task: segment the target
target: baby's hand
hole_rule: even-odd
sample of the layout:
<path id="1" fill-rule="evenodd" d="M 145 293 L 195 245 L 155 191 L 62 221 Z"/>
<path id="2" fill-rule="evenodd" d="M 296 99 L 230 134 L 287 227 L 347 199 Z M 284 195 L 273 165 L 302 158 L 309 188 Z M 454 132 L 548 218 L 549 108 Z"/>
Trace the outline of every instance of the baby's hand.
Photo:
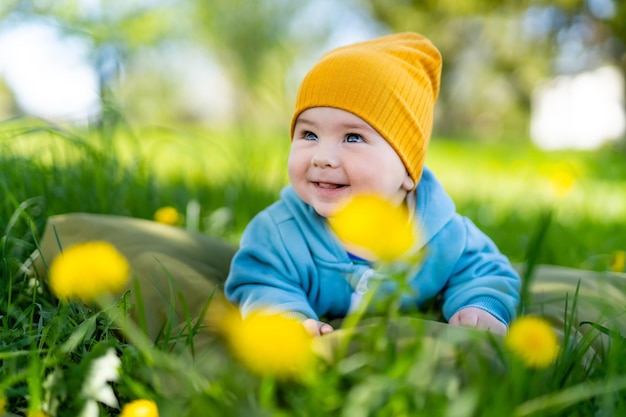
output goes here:
<path id="1" fill-rule="evenodd" d="M 307 319 L 303 321 L 303 324 L 308 333 L 314 336 L 320 336 L 334 331 L 333 327 L 326 323 L 312 319 Z"/>
<path id="2" fill-rule="evenodd" d="M 487 330 L 496 334 L 506 335 L 507 331 L 507 327 L 500 321 L 492 315 L 481 309 L 470 307 L 457 311 L 450 319 L 448 324 Z"/>

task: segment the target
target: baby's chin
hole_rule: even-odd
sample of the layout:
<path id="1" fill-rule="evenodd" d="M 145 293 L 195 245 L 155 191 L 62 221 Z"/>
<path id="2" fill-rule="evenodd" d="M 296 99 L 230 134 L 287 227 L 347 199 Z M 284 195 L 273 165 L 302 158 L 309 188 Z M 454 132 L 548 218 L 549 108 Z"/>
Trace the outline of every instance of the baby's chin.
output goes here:
<path id="1" fill-rule="evenodd" d="M 321 216 L 327 218 L 333 215 L 344 206 L 347 201 L 351 198 L 352 194 L 350 193 L 345 193 L 347 194 L 335 196 L 334 198 L 321 198 L 317 196 L 305 195 L 300 195 L 301 199 L 313 208 L 316 213 Z"/>
<path id="2" fill-rule="evenodd" d="M 326 218 L 330 217 L 337 212 L 340 206 L 339 204 L 330 205 L 324 204 L 326 205 L 318 206 L 313 206 L 314 209 L 317 214 L 321 216 Z"/>

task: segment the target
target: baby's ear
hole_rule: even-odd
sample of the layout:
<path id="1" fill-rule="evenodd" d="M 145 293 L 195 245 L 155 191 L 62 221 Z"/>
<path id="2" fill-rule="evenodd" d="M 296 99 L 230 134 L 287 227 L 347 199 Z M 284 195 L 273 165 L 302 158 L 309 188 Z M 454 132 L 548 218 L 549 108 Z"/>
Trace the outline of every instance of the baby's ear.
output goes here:
<path id="1" fill-rule="evenodd" d="M 415 187 L 415 183 L 408 173 L 407 173 L 405 178 L 403 181 L 402 185 L 402 189 L 409 191 L 413 190 Z"/>

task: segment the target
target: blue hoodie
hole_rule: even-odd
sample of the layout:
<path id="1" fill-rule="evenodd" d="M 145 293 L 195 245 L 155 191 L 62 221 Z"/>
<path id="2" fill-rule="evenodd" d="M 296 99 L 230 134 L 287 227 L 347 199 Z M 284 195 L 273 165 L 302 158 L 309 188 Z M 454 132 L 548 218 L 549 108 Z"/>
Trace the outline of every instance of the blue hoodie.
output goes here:
<path id="1" fill-rule="evenodd" d="M 256 215 L 244 231 L 238 251 L 232 261 L 230 272 L 225 284 L 225 293 L 228 299 L 239 306 L 244 316 L 254 310 L 269 309 L 301 318 L 326 319 L 340 318 L 347 315 L 356 293 L 366 292 L 367 280 L 374 272 L 369 264 L 353 260 L 329 227 L 325 218 L 317 214 L 314 209 L 299 198 L 290 185 L 281 191 L 281 199 Z M 416 217 L 426 255 L 421 265 L 409 280 L 410 294 L 403 294 L 402 305 L 417 307 L 441 295 L 443 300 L 443 315 L 446 320 L 462 308 L 473 307 L 485 310 L 507 325 L 514 318 L 519 300 L 520 278 L 506 257 L 500 253 L 495 244 L 468 219 L 456 213 L 455 205 L 429 169 L 425 168 L 416 191 Z"/>

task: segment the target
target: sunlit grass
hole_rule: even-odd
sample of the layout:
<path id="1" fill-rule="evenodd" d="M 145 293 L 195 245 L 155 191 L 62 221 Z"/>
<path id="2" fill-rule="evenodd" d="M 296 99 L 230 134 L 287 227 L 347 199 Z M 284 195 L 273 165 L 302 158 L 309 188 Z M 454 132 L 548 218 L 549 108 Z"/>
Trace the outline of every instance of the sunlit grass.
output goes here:
<path id="1" fill-rule="evenodd" d="M 467 201 L 481 201 L 492 205 L 497 216 L 512 208 L 520 208 L 529 213 L 546 208 L 557 208 L 567 217 L 594 216 L 605 221 L 623 221 L 626 217 L 626 181 L 625 168 L 620 168 L 619 155 L 613 155 L 607 150 L 599 153 L 585 152 L 542 152 L 528 145 L 480 144 L 434 138 L 426 162 L 460 205 Z M 136 168 L 139 163 L 160 181 L 176 178 L 185 182 L 224 185 L 235 176 L 250 176 L 270 187 L 278 188 L 287 183 L 286 166 L 289 144 L 289 139 L 278 134 L 251 132 L 243 129 L 230 131 L 179 131 L 167 129 L 122 130 L 113 140 L 91 133 L 87 139 L 60 131 L 45 130 L 22 132 L 18 129 L 6 130 L 0 137 L 3 154 L 23 158 L 48 166 L 70 167 L 97 156 L 112 160 L 127 168 Z"/>
<path id="2" fill-rule="evenodd" d="M 477 200 L 493 205 L 496 216 L 502 216 L 507 210 L 516 209 L 531 213 L 548 208 L 556 210 L 566 218 L 574 220 L 578 217 L 594 217 L 599 221 L 626 221 L 626 168 L 622 168 L 622 178 L 609 178 L 597 164 L 610 155 L 613 160 L 607 160 L 605 168 L 607 172 L 619 165 L 619 155 L 611 155 L 610 149 L 599 152 L 543 152 L 524 145 L 489 145 L 453 142 L 434 141 L 427 163 L 435 172 L 458 202 Z"/>
<path id="3" fill-rule="evenodd" d="M 198 202 L 200 209 L 198 227 L 202 230 L 217 230 L 211 224 L 211 214 L 219 209 L 222 224 L 217 229 L 234 243 L 251 217 L 278 197 L 279 190 L 288 183 L 286 167 L 289 140 L 285 132 L 271 133 L 242 128 L 230 131 L 119 128 L 112 138 L 97 131 L 70 133 L 43 125 L 38 129 L 26 128 L 16 123 L 0 130 L 3 174 L 0 184 L 6 197 L 0 216 L 6 220 L 19 204 L 29 199 L 42 197 L 47 215 L 70 211 L 103 212 L 149 218 L 161 207 L 170 206 L 184 214 L 190 201 Z M 619 153 L 607 149 L 600 152 L 542 152 L 528 145 L 513 143 L 486 144 L 434 138 L 426 161 L 455 201 L 459 211 L 472 219 L 516 262 L 523 262 L 531 229 L 545 212 L 552 211 L 553 227 L 547 243 L 565 236 L 569 246 L 565 251 L 545 252 L 543 262 L 606 270 L 616 251 L 626 248 L 626 236 L 608 231 L 626 223 L 626 169 Z"/>

